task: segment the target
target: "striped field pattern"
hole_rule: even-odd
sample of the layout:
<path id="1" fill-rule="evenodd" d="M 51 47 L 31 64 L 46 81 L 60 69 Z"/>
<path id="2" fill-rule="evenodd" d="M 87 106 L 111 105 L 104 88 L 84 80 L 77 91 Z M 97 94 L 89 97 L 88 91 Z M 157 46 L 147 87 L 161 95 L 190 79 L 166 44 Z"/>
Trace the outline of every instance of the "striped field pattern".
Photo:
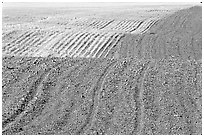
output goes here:
<path id="1" fill-rule="evenodd" d="M 5 53 L 18 56 L 32 56 L 36 57 L 40 56 L 45 57 L 49 55 L 51 55 L 61 57 L 83 57 L 87 58 L 88 57 L 93 58 L 106 57 L 109 53 L 112 48 L 117 44 L 124 34 L 120 33 L 112 32 L 108 32 L 102 31 L 104 32 L 90 31 L 77 31 L 55 32 L 50 32 L 42 30 L 28 30 L 23 32 L 17 37 L 10 42 L 5 45 L 4 44 L 3 51 Z"/>

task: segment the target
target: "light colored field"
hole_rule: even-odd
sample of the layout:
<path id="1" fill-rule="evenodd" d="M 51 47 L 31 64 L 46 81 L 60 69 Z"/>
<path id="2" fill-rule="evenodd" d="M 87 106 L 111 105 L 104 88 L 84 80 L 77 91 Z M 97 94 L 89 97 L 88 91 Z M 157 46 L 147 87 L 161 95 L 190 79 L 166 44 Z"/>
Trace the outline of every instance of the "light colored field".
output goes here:
<path id="1" fill-rule="evenodd" d="M 110 51 L 115 50 L 111 48 L 116 48 L 124 35 L 128 33 L 137 34 L 143 34 L 161 19 L 166 17 L 181 9 L 189 7 L 185 5 L 179 7 L 177 6 L 142 6 L 126 4 L 128 5 L 115 4 L 111 6 L 102 4 L 102 6 L 87 7 L 83 7 L 83 5 L 62 7 L 45 7 L 47 8 L 39 7 L 26 7 L 25 5 L 22 7 L 4 7 L 3 10 L 3 55 L 27 56 L 44 57 L 50 56 L 65 57 L 90 57 L 92 58 L 107 57 Z"/>
<path id="2" fill-rule="evenodd" d="M 130 135 L 202 135 L 202 130 L 202 11 L 202 7 L 198 6 L 152 5 L 119 4 L 85 5 L 65 5 L 60 8 L 49 4 L 45 7 L 34 4 L 30 7 L 25 3 L 19 9 L 15 3 L 12 7 L 5 7 L 3 13 L 2 54 L 2 135 L 9 135 Z"/>

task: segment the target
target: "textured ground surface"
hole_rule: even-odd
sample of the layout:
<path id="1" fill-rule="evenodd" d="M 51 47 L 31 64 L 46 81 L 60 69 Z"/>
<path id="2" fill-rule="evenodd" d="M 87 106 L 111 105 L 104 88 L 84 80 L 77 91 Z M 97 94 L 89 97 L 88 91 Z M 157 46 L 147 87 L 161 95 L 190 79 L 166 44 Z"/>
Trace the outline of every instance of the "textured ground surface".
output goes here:
<path id="1" fill-rule="evenodd" d="M 201 95 L 201 62 L 197 61 L 186 61 L 173 58 L 156 61 L 150 60 L 134 60 L 82 59 L 64 59 L 54 58 L 50 59 L 40 58 L 20 58 L 4 57 L 3 63 L 3 134 L 201 134 Z"/>
<path id="2" fill-rule="evenodd" d="M 202 134 L 202 28 L 201 7 L 197 6 L 180 10 L 173 8 L 164 11 L 149 9 L 141 14 L 135 14 L 134 10 L 126 11 L 121 17 L 117 16 L 111 21 L 104 17 L 107 13 L 98 12 L 95 19 L 92 18 L 87 22 L 82 19 L 75 15 L 78 22 L 69 21 L 65 22 L 66 16 L 53 11 L 53 16 L 47 13 L 40 13 L 34 17 L 20 18 L 16 21 L 16 16 L 4 16 L 2 58 L 2 135 L 35 135 L 39 134 L 64 135 L 77 135 L 81 134 L 92 135 L 102 134 L 117 135 L 129 135 L 160 134 L 164 135 L 179 134 L 193 135 Z M 151 27 L 131 32 L 131 26 L 119 25 L 115 27 L 111 23 L 117 23 L 121 20 L 124 20 L 124 15 L 128 15 L 129 24 L 137 18 L 147 19 L 158 12 L 160 18 Z M 26 28 L 26 23 L 33 24 L 38 24 L 33 27 Z M 69 27 L 76 30 L 67 30 L 63 27 Z M 53 24 L 60 24 L 53 29 Z M 114 12 L 112 16 L 121 14 Z M 14 13 L 22 17 L 22 13 Z M 83 11 L 83 9 L 79 15 L 81 18 Z M 148 12 L 152 14 L 143 14 Z M 123 21 L 124 25 L 128 23 Z M 90 28 L 86 29 L 88 24 Z M 97 22 L 99 18 L 101 22 Z"/>

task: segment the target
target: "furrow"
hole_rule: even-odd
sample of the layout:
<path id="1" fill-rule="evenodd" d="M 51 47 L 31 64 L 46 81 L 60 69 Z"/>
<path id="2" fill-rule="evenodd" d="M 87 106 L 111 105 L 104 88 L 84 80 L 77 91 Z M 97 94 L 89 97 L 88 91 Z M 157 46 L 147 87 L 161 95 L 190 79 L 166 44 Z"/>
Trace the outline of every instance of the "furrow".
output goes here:
<path id="1" fill-rule="evenodd" d="M 85 57 L 83 56 L 90 47 L 90 45 L 95 41 L 95 37 L 96 38 L 100 35 L 98 34 L 93 34 L 93 35 L 87 42 L 80 50 L 76 56 Z"/>
<path id="2" fill-rule="evenodd" d="M 29 56 L 29 50 L 28 50 L 30 47 L 31 46 L 35 43 L 40 40 L 40 37 L 39 36 L 35 36 L 31 42 L 27 44 L 30 44 L 25 47 L 27 48 L 23 48 L 25 49 L 21 51 L 17 54 L 24 56 L 26 56 L 28 54 Z"/>
<path id="3" fill-rule="evenodd" d="M 15 55 L 20 56 L 25 49 L 26 49 L 27 45 L 28 45 L 33 42 L 36 38 L 38 36 L 35 36 L 33 37 L 27 41 L 21 49 L 17 49 L 15 52 L 14 50 L 14 54 L 17 54 Z"/>
<path id="4" fill-rule="evenodd" d="M 73 33 L 74 32 L 71 32 L 67 35 L 66 36 L 63 42 L 61 43 L 59 48 L 58 49 L 58 53 L 61 57 L 62 51 L 65 47 L 64 47 L 67 40 L 71 37 L 72 37 Z"/>
<path id="5" fill-rule="evenodd" d="M 53 47 L 53 50 L 57 50 L 62 44 L 63 46 L 63 44 L 66 40 L 67 34 L 66 34 L 62 36 L 60 40 L 56 43 L 55 44 Z"/>
<path id="6" fill-rule="evenodd" d="M 110 46 L 111 46 L 107 52 L 103 52 L 106 53 L 104 56 L 105 59 L 109 54 L 112 49 L 116 46 L 117 46 L 117 44 L 123 36 L 124 35 L 118 35 L 118 36 L 114 42 L 114 43 L 111 44 Z"/>
<path id="7" fill-rule="evenodd" d="M 119 34 L 114 34 L 116 35 L 112 35 L 108 41 L 107 41 L 103 47 L 102 48 L 100 53 L 99 51 L 96 55 L 97 58 L 100 58 L 103 53 L 104 55 L 104 52 L 106 49 L 112 42 L 117 36 Z"/>
<path id="8" fill-rule="evenodd" d="M 32 53 L 31 52 L 31 56 L 34 56 L 40 49 L 45 48 L 44 42 L 45 44 L 53 34 L 51 32 L 50 34 L 46 34 L 42 39 L 37 45 L 38 46 L 34 46 L 34 49 L 31 49 Z"/>
<path id="9" fill-rule="evenodd" d="M 39 52 L 34 54 L 33 56 L 37 57 L 41 55 L 42 54 L 44 53 L 40 53 L 44 51 L 44 49 L 47 49 L 49 45 L 49 42 L 53 40 L 54 38 L 55 40 L 55 36 L 56 38 L 58 34 L 57 33 L 53 34 L 52 32 L 52 36 L 47 39 L 48 40 L 44 42 L 46 43 L 42 45 L 44 45 L 40 50 L 39 48 L 40 51 Z M 32 43 L 29 45 L 34 45 Z M 39 37 L 39 39 L 40 39 L 40 38 Z M 29 51 L 28 52 L 29 54 Z"/>
<path id="10" fill-rule="evenodd" d="M 98 41 L 95 42 L 97 43 L 93 43 L 89 52 L 90 52 L 88 56 L 86 57 L 92 57 L 93 55 L 96 51 L 99 45 L 104 41 L 106 36 L 104 36 L 108 33 L 103 34 L 101 37 L 98 37 Z"/>
<path id="11" fill-rule="evenodd" d="M 96 84 L 92 90 L 93 90 L 92 101 L 93 99 L 92 104 L 93 105 L 91 105 L 89 113 L 84 123 L 76 133 L 78 135 L 83 134 L 84 132 L 84 128 L 85 130 L 87 126 L 90 126 L 91 122 L 92 113 L 94 113 L 93 111 L 95 107 L 98 107 L 94 105 L 98 103 L 95 102 L 98 101 L 98 97 L 97 99 L 98 95 L 96 94 L 101 94 L 96 92 L 99 91 L 101 87 L 104 80 L 111 69 L 117 62 L 112 62 L 111 64 L 107 66 L 101 75 L 98 79 L 96 83 Z"/>
<path id="12" fill-rule="evenodd" d="M 70 34 L 71 36 L 67 38 L 63 45 L 61 46 L 62 48 L 60 51 L 60 56 L 62 57 L 66 55 L 66 50 L 70 48 L 69 46 L 71 41 L 78 35 L 81 33 L 79 32 L 75 33 L 73 32 Z"/>
<path id="13" fill-rule="evenodd" d="M 96 56 L 96 55 L 104 45 L 110 38 L 109 35 L 106 35 L 100 43 L 98 44 L 96 49 L 92 52 L 92 56 L 90 57 L 95 58 Z"/>
<path id="14" fill-rule="evenodd" d="M 19 37 L 17 38 L 19 39 L 16 39 L 10 43 L 8 45 L 6 48 L 7 51 L 9 51 L 14 47 L 16 46 L 17 42 L 18 42 L 22 41 L 25 37 L 29 36 L 32 32 L 28 31 L 26 32 L 22 35 Z"/>
<path id="15" fill-rule="evenodd" d="M 113 20 L 109 21 L 107 21 L 104 25 L 99 28 L 102 29 L 103 29 L 107 27 L 108 25 L 109 27 L 109 23 L 110 24 L 115 21 Z"/>
<path id="16" fill-rule="evenodd" d="M 27 31 L 23 33 L 18 37 L 9 43 L 8 43 L 6 47 L 5 45 L 5 50 L 8 51 L 14 46 L 16 41 L 17 41 L 29 33 L 31 31 Z"/>
<path id="17" fill-rule="evenodd" d="M 141 32 L 144 33 L 150 28 L 158 21 L 156 20 L 151 20 L 147 25 L 147 27 Z"/>
<path id="18" fill-rule="evenodd" d="M 84 39 L 85 40 L 81 42 L 81 45 L 80 43 L 78 47 L 73 54 L 70 56 L 77 57 L 81 54 L 82 49 L 84 49 L 89 42 L 92 41 L 93 37 L 94 37 L 94 33 L 90 34 Z"/>
<path id="19" fill-rule="evenodd" d="M 86 53 L 85 50 L 81 52 L 84 52 L 81 56 L 84 57 L 88 57 L 90 54 L 92 50 L 96 44 L 100 39 L 101 35 L 100 37 L 100 34 L 97 34 L 95 38 L 91 43 L 89 47 L 86 51 Z"/>
<path id="20" fill-rule="evenodd" d="M 75 41 L 74 41 L 73 45 L 69 51 L 68 52 L 69 56 L 71 57 L 72 56 L 76 49 L 79 45 L 89 34 L 87 31 L 86 33 L 83 34 L 85 35 L 83 35 L 78 39 Z"/>
<path id="21" fill-rule="evenodd" d="M 140 21 L 136 27 L 137 28 L 135 28 L 132 30 L 130 31 L 134 33 L 135 32 L 137 32 L 137 29 L 140 28 L 140 27 L 143 23 L 145 21 Z"/>
<path id="22" fill-rule="evenodd" d="M 43 79 L 47 72 L 48 74 L 48 72 L 50 71 L 46 72 L 40 76 L 41 77 L 34 82 L 33 83 L 29 90 L 28 91 L 27 95 L 26 95 L 22 101 L 21 105 L 19 109 L 15 110 L 14 114 L 4 121 L 3 121 L 2 125 L 4 129 L 9 123 L 13 122 L 16 118 L 17 117 L 24 111 L 25 111 L 25 110 L 29 103 L 34 97 L 36 94 L 37 87 L 39 86 Z"/>
<path id="23" fill-rule="evenodd" d="M 66 44 L 64 47 L 65 47 L 64 52 L 62 55 L 62 57 L 67 56 L 68 55 L 68 51 L 70 51 L 70 49 L 73 49 L 74 44 L 77 40 L 78 41 L 79 38 L 85 34 L 85 32 L 79 32 L 75 33 L 69 40 L 68 38 L 69 42 L 68 40 Z"/>
<path id="24" fill-rule="evenodd" d="M 15 49 L 14 49 L 10 51 L 14 54 L 17 54 L 26 47 L 27 43 L 33 40 L 33 35 L 34 37 L 38 34 L 34 32 L 33 34 L 32 34 L 28 37 L 22 41 L 21 42 L 19 45 L 21 45 Z"/>

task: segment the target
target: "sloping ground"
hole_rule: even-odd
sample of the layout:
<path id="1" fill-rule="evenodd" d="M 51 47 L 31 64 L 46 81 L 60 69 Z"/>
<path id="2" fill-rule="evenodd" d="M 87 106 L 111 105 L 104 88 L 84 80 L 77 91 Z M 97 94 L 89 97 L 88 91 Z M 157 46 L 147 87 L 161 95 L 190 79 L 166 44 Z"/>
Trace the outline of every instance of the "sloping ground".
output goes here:
<path id="1" fill-rule="evenodd" d="M 134 59 L 128 60 L 88 59 L 81 59 L 39 58 L 29 58 L 3 57 L 3 96 L 2 122 L 3 134 L 61 134 L 67 135 L 72 134 L 145 134 L 201 134 L 201 123 L 202 119 L 201 102 L 202 93 L 201 82 L 201 62 L 192 61 L 185 61 L 177 58 L 158 60 L 138 60 Z"/>
<path id="2" fill-rule="evenodd" d="M 11 41 L 11 40 L 6 43 L 7 44 L 4 43 L 2 50 L 4 55 L 11 55 L 29 57 L 45 57 L 49 56 L 60 57 L 74 57 L 97 58 L 106 57 L 109 53 L 110 50 L 114 48 L 123 36 L 124 34 L 117 32 L 100 31 L 94 30 L 84 31 L 80 30 L 76 31 L 49 31 L 37 29 L 28 29 L 30 30 L 25 30 L 20 33 L 18 37 Z"/>
<path id="3" fill-rule="evenodd" d="M 123 14 L 118 16 L 122 18 L 114 17 L 102 18 L 99 13 L 98 17 L 92 16 L 88 16 L 76 17 L 65 14 L 60 14 L 55 16 L 41 17 L 40 21 L 22 23 L 17 21 L 22 18 L 16 17 L 16 23 L 14 17 L 10 18 L 9 13 L 4 19 L 2 40 L 3 42 L 2 50 L 3 55 L 11 55 L 29 57 L 45 57 L 49 56 L 56 57 L 67 57 L 94 58 L 113 58 L 114 53 L 116 52 L 119 47 L 119 43 L 126 39 L 121 40 L 125 34 L 134 34 L 134 35 L 146 33 L 149 29 L 157 24 L 160 19 L 171 14 L 176 11 L 172 9 L 167 12 L 166 10 L 150 11 L 138 10 L 138 12 L 135 16 L 135 18 L 131 18 L 126 17 L 129 13 L 131 17 L 131 12 L 136 11 L 133 9 L 130 11 L 126 11 L 120 10 L 115 12 Z M 110 10 L 106 14 L 115 15 Z M 19 10 L 19 15 L 23 14 L 23 11 Z M 78 11 L 74 11 L 79 15 L 82 14 Z"/>
<path id="4" fill-rule="evenodd" d="M 201 60 L 202 52 L 201 41 L 202 43 L 201 30 L 202 26 L 201 15 L 201 7 L 193 7 L 188 9 L 182 10 L 158 22 L 143 34 L 127 34 L 110 50 L 108 55 L 101 54 L 99 58 L 92 58 L 46 57 L 20 57 L 7 55 L 3 56 L 2 73 L 2 135 L 11 135 L 50 134 L 54 135 L 59 134 L 65 135 L 92 134 L 123 134 L 127 135 L 148 134 L 184 134 L 189 135 L 198 134 L 202 134 L 202 65 Z M 52 46 L 56 45 L 62 48 L 68 36 L 59 31 L 50 31 L 47 34 L 40 30 L 37 34 L 31 31 L 21 32 L 25 38 L 17 39 L 14 43 L 18 44 L 23 43 L 39 45 L 48 37 L 60 35 L 65 38 L 57 37 L 63 42 L 57 42 L 57 39 L 49 39 L 55 41 Z M 19 48 L 14 48 L 11 43 L 9 47 L 5 47 L 5 51 L 12 50 L 16 53 L 24 52 L 26 45 L 19 45 Z M 81 49 L 76 43 L 82 43 L 83 39 L 76 41 L 72 41 L 73 45 L 72 48 Z M 26 41 L 26 35 L 33 35 L 32 40 Z M 39 42 L 35 43 L 36 37 L 40 40 L 41 33 L 43 38 Z M 81 32 L 77 33 L 71 39 L 76 38 Z M 88 35 L 93 38 L 96 35 Z M 73 55 L 80 53 L 76 51 Z M 80 35 L 87 35 L 87 32 Z M 103 48 L 99 51 L 106 51 Z M 99 43 L 104 43 L 102 39 Z"/>
<path id="5" fill-rule="evenodd" d="M 135 57 L 141 59 L 158 59 L 167 58 L 173 56 L 185 59 L 190 59 L 200 60 L 202 57 L 202 7 L 197 6 L 181 10 L 166 18 L 162 19 L 155 25 L 151 28 L 144 34 L 140 35 L 131 35 L 127 34 L 121 42 L 121 46 L 119 54 L 123 57 L 127 58 L 131 57 Z"/>

